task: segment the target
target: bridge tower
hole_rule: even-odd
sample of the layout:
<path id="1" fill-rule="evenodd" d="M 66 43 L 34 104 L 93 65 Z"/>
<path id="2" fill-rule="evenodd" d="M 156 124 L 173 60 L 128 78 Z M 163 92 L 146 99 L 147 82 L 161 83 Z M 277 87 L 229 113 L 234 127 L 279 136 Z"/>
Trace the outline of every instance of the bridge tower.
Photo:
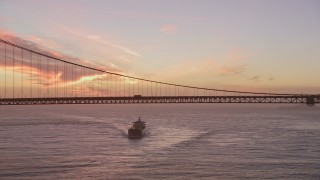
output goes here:
<path id="1" fill-rule="evenodd" d="M 315 100 L 316 96 L 315 95 L 311 95 L 307 97 L 306 98 L 306 104 L 309 106 L 314 106 L 315 104 Z"/>

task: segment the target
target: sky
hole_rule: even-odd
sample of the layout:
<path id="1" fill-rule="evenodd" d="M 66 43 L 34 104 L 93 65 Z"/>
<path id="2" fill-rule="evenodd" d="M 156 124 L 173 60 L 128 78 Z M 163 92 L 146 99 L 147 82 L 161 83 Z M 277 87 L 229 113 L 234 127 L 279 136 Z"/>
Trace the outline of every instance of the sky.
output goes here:
<path id="1" fill-rule="evenodd" d="M 20 39 L 20 41 L 33 43 L 37 48 L 58 56 L 72 60 L 76 59 L 99 68 L 134 76 L 166 82 L 210 88 L 257 91 L 280 93 L 320 93 L 320 10 L 320 1 L 316 0 L 209 0 L 70 0 L 28 0 L 24 1 L 14 0 L 0 0 L 0 37 L 6 40 Z"/>

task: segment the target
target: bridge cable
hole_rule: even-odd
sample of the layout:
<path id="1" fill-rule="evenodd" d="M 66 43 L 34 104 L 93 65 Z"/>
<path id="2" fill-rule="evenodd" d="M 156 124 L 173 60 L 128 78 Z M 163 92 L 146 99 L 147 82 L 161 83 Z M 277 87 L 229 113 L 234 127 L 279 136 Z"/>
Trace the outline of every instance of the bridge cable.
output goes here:
<path id="1" fill-rule="evenodd" d="M 109 74 L 112 74 L 116 76 L 127 77 L 129 77 L 135 80 L 142 80 L 148 82 L 158 83 L 161 84 L 165 84 L 177 87 L 189 88 L 193 88 L 203 90 L 210 90 L 219 92 L 232 93 L 254 94 L 259 95 L 300 95 L 298 94 L 292 94 L 286 93 L 288 94 L 279 93 L 275 93 L 269 94 L 271 93 L 257 92 L 244 91 L 226 90 L 209 88 L 205 88 L 193 86 L 190 86 L 175 84 L 163 82 L 140 78 L 129 76 L 117 73 L 111 72 L 108 71 L 95 68 L 71 62 L 58 58 L 41 53 L 27 48 L 22 47 L 4 40 L 0 39 L 0 42 L 2 42 L 15 47 L 40 55 L 51 58 L 58 61 L 85 68 L 94 70 L 95 71 L 101 72 Z"/>
<path id="2" fill-rule="evenodd" d="M 23 74 L 24 70 L 23 72 L 24 66 L 24 62 L 23 49 L 20 51 L 22 52 L 21 55 L 22 55 L 21 60 L 21 68 L 22 66 L 21 70 L 22 72 L 21 79 L 21 96 L 23 99 L 23 77 L 24 75 Z"/>
<path id="3" fill-rule="evenodd" d="M 15 92 L 14 94 L 15 90 L 14 92 L 15 88 L 14 86 L 15 82 L 15 70 L 14 72 L 15 64 L 15 59 L 14 52 L 14 48 L 13 46 L 12 56 L 13 54 L 13 59 L 12 64 L 13 62 L 13 69 L 12 67 L 13 73 L 13 89 L 12 87 L 13 93 L 13 98 L 15 98 Z"/>
<path id="4" fill-rule="evenodd" d="M 6 96 L 7 92 L 6 94 L 7 88 L 7 74 L 6 71 L 7 73 L 6 66 L 7 68 L 7 63 L 6 56 L 7 58 L 6 51 L 6 43 L 5 45 L 5 98 L 7 98 L 7 94 Z"/>

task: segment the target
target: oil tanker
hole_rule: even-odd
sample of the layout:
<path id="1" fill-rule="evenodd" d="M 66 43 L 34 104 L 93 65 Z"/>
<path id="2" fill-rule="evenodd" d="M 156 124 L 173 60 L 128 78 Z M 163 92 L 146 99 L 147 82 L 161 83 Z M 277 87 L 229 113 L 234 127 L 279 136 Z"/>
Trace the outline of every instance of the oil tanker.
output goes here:
<path id="1" fill-rule="evenodd" d="M 139 120 L 134 122 L 133 123 L 132 128 L 131 126 L 128 130 L 128 138 L 131 139 L 138 139 L 142 138 L 145 134 L 146 124 L 146 122 L 140 120 L 140 118 L 139 116 Z"/>

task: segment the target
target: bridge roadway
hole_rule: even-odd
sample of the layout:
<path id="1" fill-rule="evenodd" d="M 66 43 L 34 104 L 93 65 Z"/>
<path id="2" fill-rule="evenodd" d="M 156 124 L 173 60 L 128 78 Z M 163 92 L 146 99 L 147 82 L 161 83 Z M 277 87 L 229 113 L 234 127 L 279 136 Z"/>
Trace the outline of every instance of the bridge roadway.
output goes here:
<path id="1" fill-rule="evenodd" d="M 284 96 L 274 95 L 269 96 L 265 95 L 263 96 L 153 96 L 113 97 L 74 97 L 40 98 L 4 98 L 0 99 L 0 105 L 33 105 L 56 104 L 132 104 L 155 103 L 276 103 L 299 104 L 306 104 L 311 106 L 320 103 L 320 95 L 288 95 Z"/>

